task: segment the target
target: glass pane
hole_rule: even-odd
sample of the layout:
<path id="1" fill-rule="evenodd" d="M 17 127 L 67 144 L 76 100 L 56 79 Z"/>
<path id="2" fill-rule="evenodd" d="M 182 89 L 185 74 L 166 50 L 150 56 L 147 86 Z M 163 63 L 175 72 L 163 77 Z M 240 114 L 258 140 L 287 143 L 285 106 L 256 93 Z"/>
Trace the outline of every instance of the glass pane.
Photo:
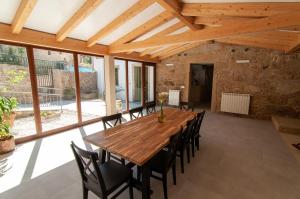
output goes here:
<path id="1" fill-rule="evenodd" d="M 106 115 L 105 91 L 104 67 L 104 58 L 100 57 L 85 55 L 78 55 L 80 84 L 81 107 L 82 113 L 82 117 L 83 121 L 101 117 Z"/>
<path id="2" fill-rule="evenodd" d="M 5 97 L 10 99 L 15 98 L 18 104 L 15 110 L 15 114 L 10 114 L 10 116 L 6 116 L 6 121 L 11 124 L 11 130 L 15 137 L 16 138 L 25 137 L 36 133 L 34 118 L 33 104 L 32 99 L 32 91 L 31 87 L 30 78 L 26 48 L 22 47 L 0 44 L 0 96 Z"/>
<path id="3" fill-rule="evenodd" d="M 146 102 L 149 102 L 154 101 L 154 66 L 146 65 L 145 68 L 145 98 Z"/>
<path id="4" fill-rule="evenodd" d="M 43 131 L 46 131 L 70 125 L 78 122 L 77 115 L 75 79 L 74 69 L 73 54 L 69 53 L 62 52 L 49 50 L 38 49 L 34 49 L 34 55 L 36 71 L 36 75 L 38 87 L 38 92 L 40 104 L 41 115 L 42 125 Z"/>
<path id="5" fill-rule="evenodd" d="M 142 63 L 138 62 L 130 62 L 129 60 L 128 65 L 128 75 L 129 101 L 129 108 L 131 109 L 137 107 L 142 106 Z"/>
<path id="6" fill-rule="evenodd" d="M 117 59 L 113 62 L 115 62 L 115 73 L 116 91 L 116 106 L 117 112 L 121 112 L 126 110 L 126 88 L 126 61 L 122 60 L 117 60 Z"/>

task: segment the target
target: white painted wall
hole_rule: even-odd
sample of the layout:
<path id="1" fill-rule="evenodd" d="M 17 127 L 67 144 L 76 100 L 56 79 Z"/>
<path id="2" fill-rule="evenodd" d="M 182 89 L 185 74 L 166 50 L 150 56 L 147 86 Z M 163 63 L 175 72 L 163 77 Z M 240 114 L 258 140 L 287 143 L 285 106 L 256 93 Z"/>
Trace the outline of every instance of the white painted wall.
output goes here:
<path id="1" fill-rule="evenodd" d="M 102 97 L 104 96 L 105 88 L 105 78 L 104 73 L 105 75 L 104 66 L 104 59 L 101 57 L 93 57 L 93 62 L 95 71 L 97 72 L 97 86 L 99 97 L 103 98 Z"/>

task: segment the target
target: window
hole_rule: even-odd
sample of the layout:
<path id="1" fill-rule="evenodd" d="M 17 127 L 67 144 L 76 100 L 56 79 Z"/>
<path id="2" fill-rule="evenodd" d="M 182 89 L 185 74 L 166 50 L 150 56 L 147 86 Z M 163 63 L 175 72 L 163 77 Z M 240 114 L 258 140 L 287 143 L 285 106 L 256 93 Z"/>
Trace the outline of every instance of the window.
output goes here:
<path id="1" fill-rule="evenodd" d="M 105 89 L 104 66 L 104 59 L 101 57 L 92 56 L 88 55 L 84 55 L 78 54 L 78 60 L 81 60 L 79 64 L 79 70 L 80 90 L 81 102 L 82 120 L 85 121 L 101 117 L 106 115 Z"/>
<path id="2" fill-rule="evenodd" d="M 148 102 L 154 101 L 154 84 L 154 67 L 155 66 L 146 64 L 145 67 L 145 101 Z"/>
<path id="3" fill-rule="evenodd" d="M 76 99 L 76 91 L 75 80 L 74 67 L 73 54 L 51 50 L 50 56 L 44 56 L 47 55 L 47 50 L 39 49 L 33 49 L 37 83 L 38 95 L 39 99 L 40 113 L 42 124 L 42 128 L 43 132 L 70 125 L 78 122 Z"/>
<path id="4" fill-rule="evenodd" d="M 142 106 L 142 63 L 140 62 L 135 62 L 129 61 L 128 64 L 128 83 L 129 103 L 129 107 L 130 109 Z"/>
<path id="5" fill-rule="evenodd" d="M 119 82 L 116 82 L 116 108 L 118 112 L 121 112 L 127 110 L 127 92 L 126 73 L 126 61 L 122 60 L 119 60 L 115 59 L 115 70 L 117 67 L 117 73 L 115 73 L 115 79 Z"/>
<path id="6" fill-rule="evenodd" d="M 0 96 L 9 99 L 15 99 L 17 102 L 17 107 L 15 111 L 16 114 L 12 114 L 9 118 L 6 118 L 8 124 L 10 124 L 13 135 L 17 138 L 25 137 L 31 135 L 36 134 L 32 96 L 32 90 L 26 48 L 17 46 L 0 44 Z"/>
<path id="7" fill-rule="evenodd" d="M 117 66 L 115 66 L 115 85 L 118 86 L 119 86 L 119 67 Z"/>

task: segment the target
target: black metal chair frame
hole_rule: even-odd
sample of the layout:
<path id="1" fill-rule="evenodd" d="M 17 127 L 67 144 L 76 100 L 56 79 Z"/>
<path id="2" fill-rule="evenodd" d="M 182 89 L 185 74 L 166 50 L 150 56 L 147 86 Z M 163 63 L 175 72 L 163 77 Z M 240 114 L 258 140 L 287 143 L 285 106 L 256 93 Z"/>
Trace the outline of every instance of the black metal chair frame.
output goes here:
<path id="1" fill-rule="evenodd" d="M 112 162 L 114 161 L 107 162 L 100 164 L 99 158 L 97 153 L 84 150 L 75 145 L 72 141 L 71 147 L 75 157 L 81 176 L 82 180 L 83 194 L 83 199 L 88 199 L 88 191 L 92 192 L 99 197 L 103 199 L 107 199 L 109 195 L 118 189 L 122 185 L 126 182 L 126 185 L 110 198 L 115 198 L 121 194 L 125 189 L 129 188 L 130 199 L 133 199 L 133 183 L 132 172 L 128 167 Z M 108 182 L 106 181 L 113 179 L 107 179 L 105 180 L 104 175 L 108 175 L 108 173 L 102 173 L 104 171 L 109 172 L 111 167 L 118 165 L 117 168 L 122 168 L 122 173 L 127 170 L 128 175 L 116 182 L 111 182 L 109 190 L 107 186 Z M 116 172 L 116 169 L 113 170 Z M 102 172 L 101 171 L 102 168 Z"/>
<path id="2" fill-rule="evenodd" d="M 136 108 L 130 109 L 129 111 L 130 119 L 132 120 L 143 116 L 143 107 L 138 107 Z M 138 113 L 137 114 L 137 115 L 134 114 Z"/>
<path id="3" fill-rule="evenodd" d="M 179 107 L 180 110 L 185 110 L 186 111 L 192 109 L 190 110 L 194 111 L 194 103 L 192 102 L 180 102 Z"/>
<path id="4" fill-rule="evenodd" d="M 120 113 L 116 113 L 118 114 L 115 114 L 107 116 L 102 117 L 102 121 L 104 129 L 107 130 L 107 126 L 109 126 L 111 128 L 116 126 L 120 124 L 122 124 L 122 114 Z M 122 163 L 120 164 L 125 165 L 125 160 L 122 158 L 120 158 L 108 152 L 107 155 L 108 160 L 112 159 L 116 161 Z M 112 121 L 115 123 L 110 123 L 110 121 Z"/>
<path id="5" fill-rule="evenodd" d="M 187 162 L 190 163 L 190 143 L 191 137 L 193 133 L 193 131 L 195 124 L 197 118 L 196 117 L 191 120 L 187 122 L 187 125 L 180 137 L 179 147 L 177 151 L 177 156 L 180 157 L 181 168 L 181 172 L 184 173 L 184 153 L 186 150 L 187 158 Z"/>
<path id="6" fill-rule="evenodd" d="M 198 151 L 199 149 L 200 139 L 201 135 L 200 134 L 200 130 L 202 123 L 205 113 L 205 111 L 203 111 L 197 114 L 197 119 L 194 130 L 193 134 L 191 138 L 192 154 L 193 158 L 195 154 L 195 147 L 196 145 Z"/>
<path id="7" fill-rule="evenodd" d="M 156 112 L 156 103 L 154 102 L 148 102 L 147 104 L 146 102 L 145 108 L 146 106 L 146 111 L 148 115 L 152 113 Z"/>
<path id="8" fill-rule="evenodd" d="M 153 161 L 158 156 L 163 155 L 167 155 L 165 156 L 169 159 L 164 160 L 168 163 L 165 165 L 161 165 L 162 169 L 161 167 L 162 170 L 156 170 L 151 164 L 151 159 L 149 164 L 152 172 L 151 173 L 151 177 L 152 177 L 163 182 L 164 198 L 166 199 L 168 198 L 167 183 L 167 176 L 168 172 L 172 167 L 173 184 L 176 185 L 176 153 L 178 149 L 178 144 L 180 136 L 182 132 L 182 129 L 170 138 L 170 143 L 167 148 L 167 151 L 163 150 L 158 153 L 152 160 Z M 162 176 L 161 177 L 153 174 L 153 172 L 158 173 Z"/>

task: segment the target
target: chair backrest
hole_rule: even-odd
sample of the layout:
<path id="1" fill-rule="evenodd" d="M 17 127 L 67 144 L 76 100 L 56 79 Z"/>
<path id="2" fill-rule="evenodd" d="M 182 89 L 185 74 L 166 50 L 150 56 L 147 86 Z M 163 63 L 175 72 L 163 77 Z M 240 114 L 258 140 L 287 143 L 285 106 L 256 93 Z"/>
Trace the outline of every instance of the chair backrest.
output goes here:
<path id="1" fill-rule="evenodd" d="M 190 108 L 193 112 L 194 110 L 194 103 L 192 102 L 180 102 L 179 106 L 180 110 L 190 110 Z"/>
<path id="2" fill-rule="evenodd" d="M 180 137 L 182 133 L 182 127 L 175 135 L 171 136 L 169 146 L 168 144 L 169 159 L 168 161 L 170 165 L 173 162 L 176 157 L 176 152 L 178 149 L 180 138 Z"/>
<path id="3" fill-rule="evenodd" d="M 200 130 L 203 118 L 204 118 L 205 112 L 206 111 L 201 111 L 203 112 L 197 113 L 197 118 L 196 116 L 197 119 L 194 130 L 194 134 L 198 134 Z"/>
<path id="4" fill-rule="evenodd" d="M 117 126 L 117 125 L 122 123 L 122 115 L 121 113 L 117 113 L 117 114 L 110 115 L 108 116 L 102 117 L 102 121 L 104 129 L 106 130 L 107 128 L 107 126 L 112 127 Z"/>
<path id="5" fill-rule="evenodd" d="M 156 103 L 154 102 L 148 102 L 148 104 L 147 102 L 145 106 L 146 108 L 147 114 L 150 114 L 156 112 L 155 106 L 156 108 Z"/>
<path id="6" fill-rule="evenodd" d="M 197 122 L 197 118 L 196 117 L 191 120 L 187 122 L 187 125 L 182 134 L 181 138 L 182 142 L 186 144 L 189 143 L 189 142 L 194 131 L 196 120 Z"/>
<path id="7" fill-rule="evenodd" d="M 129 111 L 131 121 L 132 120 L 143 116 L 143 107 L 136 107 L 138 108 L 134 108 L 130 110 Z"/>
<path id="8" fill-rule="evenodd" d="M 75 145 L 73 141 L 71 143 L 71 147 L 75 157 L 75 159 L 79 168 L 80 173 L 82 178 L 82 182 L 86 185 L 99 186 L 98 190 L 100 191 L 101 195 L 106 189 L 100 169 L 97 162 L 99 161 L 98 156 L 99 155 L 95 152 L 87 151 L 82 149 Z"/>

